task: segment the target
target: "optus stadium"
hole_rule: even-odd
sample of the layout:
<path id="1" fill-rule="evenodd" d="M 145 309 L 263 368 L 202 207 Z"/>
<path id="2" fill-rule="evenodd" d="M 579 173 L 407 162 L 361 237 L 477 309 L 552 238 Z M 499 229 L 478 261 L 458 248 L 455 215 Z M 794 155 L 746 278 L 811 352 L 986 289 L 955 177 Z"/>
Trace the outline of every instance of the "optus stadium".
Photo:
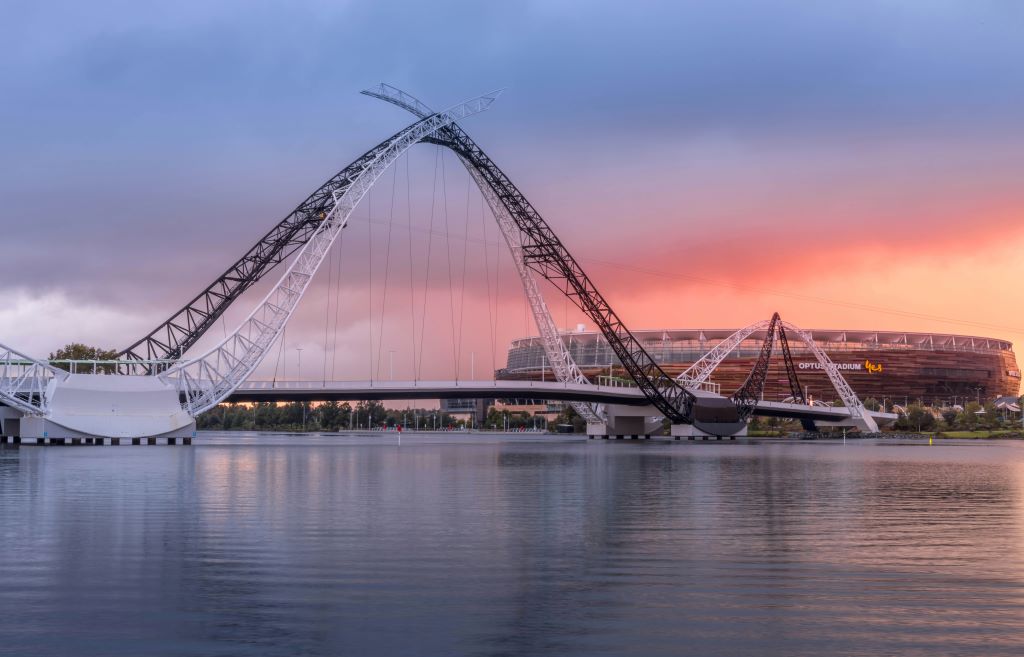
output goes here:
<path id="1" fill-rule="evenodd" d="M 1010 342 L 1002 339 L 948 334 L 850 330 L 811 330 L 816 343 L 826 351 L 861 399 L 872 398 L 900 404 L 917 400 L 936 405 L 964 403 L 971 400 L 986 401 L 1019 394 L 1021 374 Z M 676 376 L 737 329 L 637 330 L 634 334 L 668 374 Z M 578 365 L 592 381 L 603 376 L 622 377 L 626 375 L 602 335 L 581 329 L 563 334 L 563 340 Z M 496 373 L 499 379 L 542 379 L 552 377 L 540 338 L 528 337 L 514 340 L 509 348 L 507 366 Z M 711 379 L 727 395 L 741 386 L 754 365 L 765 337 L 765 331 L 755 332 L 723 361 Z M 833 387 L 808 348 L 798 341 L 789 340 L 801 385 L 812 398 L 828 401 L 836 398 Z M 791 395 L 781 356 L 773 356 L 763 398 L 779 401 Z"/>

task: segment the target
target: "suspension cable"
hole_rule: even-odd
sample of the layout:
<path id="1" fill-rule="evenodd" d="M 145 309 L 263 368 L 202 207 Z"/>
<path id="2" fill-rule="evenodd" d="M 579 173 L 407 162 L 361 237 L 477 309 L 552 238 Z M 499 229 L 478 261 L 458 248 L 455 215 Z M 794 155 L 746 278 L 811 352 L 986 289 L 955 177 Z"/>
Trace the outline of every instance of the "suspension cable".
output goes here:
<path id="1" fill-rule="evenodd" d="M 421 376 L 422 370 L 423 347 L 425 331 L 425 324 L 430 275 L 434 220 L 437 194 L 437 183 L 438 163 L 441 152 L 441 146 L 437 145 L 435 150 L 434 171 L 433 175 L 431 204 L 428 233 L 428 239 L 424 282 L 423 301 L 421 318 L 420 341 L 416 375 L 417 379 Z"/>
<path id="2" fill-rule="evenodd" d="M 326 387 L 327 375 L 327 368 L 328 360 L 327 356 L 328 350 L 328 343 L 331 312 L 330 314 L 333 292 L 333 271 L 334 249 L 332 244 L 328 252 L 328 265 L 327 269 L 328 283 L 327 297 L 325 306 L 324 327 L 324 342 L 323 365 L 323 382 Z"/>
<path id="3" fill-rule="evenodd" d="M 494 313 L 492 313 L 492 302 L 489 260 L 489 249 L 487 239 L 487 223 L 485 219 L 484 206 L 484 198 L 481 191 L 480 198 L 480 218 L 483 236 L 483 246 L 487 295 L 488 324 L 490 345 L 491 365 L 492 372 L 495 368 L 496 354 L 496 342 L 495 337 L 496 325 L 494 321 Z"/>
<path id="4" fill-rule="evenodd" d="M 444 216 L 448 274 L 452 347 L 452 352 L 455 381 L 459 380 L 458 354 L 456 348 L 454 292 L 454 283 L 452 271 L 451 252 L 451 245 L 448 208 L 447 189 L 445 158 L 445 154 L 442 150 L 441 164 L 443 199 L 443 212 Z"/>
<path id="5" fill-rule="evenodd" d="M 278 356 L 276 360 L 274 373 L 272 381 L 273 385 L 276 385 L 276 381 L 278 376 L 278 372 L 281 362 L 282 355 L 284 343 L 287 335 L 283 332 L 281 338 L 278 343 L 279 345 L 279 351 Z M 286 326 L 285 329 L 286 332 Z"/>
<path id="6" fill-rule="evenodd" d="M 380 322 L 378 326 L 378 336 L 377 375 L 380 376 L 379 371 L 381 366 L 384 320 L 389 282 L 391 254 L 393 220 L 394 208 L 396 195 L 397 175 L 397 166 L 392 166 L 393 181 L 391 199 L 389 210 L 388 227 L 387 235 L 386 239 L 384 285 L 382 296 Z"/>
<path id="7" fill-rule="evenodd" d="M 336 287 L 335 310 L 332 351 L 331 364 L 331 381 L 335 380 L 335 372 L 337 357 L 337 339 L 340 310 L 341 293 L 342 287 L 341 282 L 342 264 L 344 259 L 342 250 L 343 248 L 345 231 L 344 230 L 338 235 L 337 246 L 338 253 L 336 275 Z"/>
<path id="8" fill-rule="evenodd" d="M 494 334 L 494 344 L 492 347 L 493 356 L 492 369 L 496 369 L 497 359 L 497 347 L 500 323 L 499 319 L 500 313 L 500 277 L 502 257 L 502 247 L 499 241 L 496 247 L 495 270 L 495 306 L 494 321 L 495 325 Z"/>
<path id="9" fill-rule="evenodd" d="M 467 273 L 468 249 L 469 244 L 468 241 L 463 241 L 463 257 L 461 278 L 460 293 L 458 345 L 459 360 L 458 358 L 457 369 L 461 366 L 461 352 L 464 334 L 464 322 L 465 296 Z M 471 179 L 467 174 L 466 183 L 466 190 L 465 211 L 464 234 L 469 235 L 471 184 Z"/>
<path id="10" fill-rule="evenodd" d="M 412 227 L 411 186 L 409 156 L 408 151 L 405 155 L 407 226 L 409 284 L 411 328 L 413 375 L 414 381 L 418 381 L 419 376 L 415 366 L 417 362 L 417 352 L 415 298 L 414 256 Z"/>
<path id="11" fill-rule="evenodd" d="M 368 229 L 369 240 L 368 247 L 368 279 L 367 283 L 368 295 L 368 317 L 369 347 L 367 351 L 369 362 L 368 366 L 369 372 L 369 380 L 372 387 L 374 379 L 373 356 L 373 312 L 374 308 L 373 299 L 373 222 L 369 222 Z M 368 205 L 367 209 L 368 219 L 373 218 L 372 205 L 372 199 L 375 186 L 371 186 L 366 196 Z"/>

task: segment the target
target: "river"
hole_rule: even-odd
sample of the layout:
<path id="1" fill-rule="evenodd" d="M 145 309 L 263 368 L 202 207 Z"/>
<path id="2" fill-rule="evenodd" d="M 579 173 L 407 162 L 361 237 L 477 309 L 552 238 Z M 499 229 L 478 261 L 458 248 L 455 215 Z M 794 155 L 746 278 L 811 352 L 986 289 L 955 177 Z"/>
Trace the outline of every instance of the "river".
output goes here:
<path id="1" fill-rule="evenodd" d="M 1024 648 L 1024 443 L 892 444 L 883 442 L 701 443 L 590 441 L 563 436 L 402 435 L 306 436 L 201 434 L 193 447 L 29 447 L 0 449 L 0 655 L 168 655 L 496 655 L 1022 655 Z"/>

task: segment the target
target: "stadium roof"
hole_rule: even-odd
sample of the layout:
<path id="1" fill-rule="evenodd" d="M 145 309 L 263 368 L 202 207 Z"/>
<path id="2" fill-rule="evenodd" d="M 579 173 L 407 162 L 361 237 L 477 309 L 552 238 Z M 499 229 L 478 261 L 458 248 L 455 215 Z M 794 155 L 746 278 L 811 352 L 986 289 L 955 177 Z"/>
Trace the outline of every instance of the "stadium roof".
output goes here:
<path id="1" fill-rule="evenodd" d="M 876 348 L 885 347 L 964 351 L 1012 351 L 1012 342 L 1005 340 L 978 336 L 932 333 L 843 329 L 810 329 L 809 331 L 818 343 L 851 343 L 864 344 Z M 642 343 L 668 342 L 690 342 L 714 344 L 735 332 L 736 328 L 720 329 L 665 329 L 632 331 Z M 581 341 L 604 340 L 599 333 L 585 330 L 563 332 L 568 339 Z M 514 340 L 511 346 L 516 347 L 531 343 L 539 338 L 530 337 Z M 764 330 L 752 333 L 751 340 L 764 340 Z"/>

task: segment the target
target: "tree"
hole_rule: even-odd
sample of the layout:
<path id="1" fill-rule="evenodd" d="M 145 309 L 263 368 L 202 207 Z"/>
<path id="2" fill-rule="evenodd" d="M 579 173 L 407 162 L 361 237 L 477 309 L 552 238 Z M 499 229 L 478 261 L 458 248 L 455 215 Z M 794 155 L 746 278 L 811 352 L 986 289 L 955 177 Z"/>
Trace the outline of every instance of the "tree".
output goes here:
<path id="1" fill-rule="evenodd" d="M 967 403 L 963 411 L 958 415 L 957 424 L 960 428 L 968 430 L 974 430 L 979 423 L 978 411 L 982 410 L 981 405 L 974 401 Z"/>
<path id="2" fill-rule="evenodd" d="M 322 430 L 327 431 L 334 432 L 347 429 L 349 425 L 352 412 L 351 406 L 348 403 L 340 404 L 336 401 L 328 401 L 318 406 L 315 410 L 316 421 Z"/>
<path id="3" fill-rule="evenodd" d="M 863 404 L 866 409 L 873 412 L 878 412 L 881 408 L 881 403 L 877 399 L 872 397 L 868 397 L 868 398 L 864 400 Z"/>
<path id="4" fill-rule="evenodd" d="M 114 350 L 105 350 L 97 347 L 75 342 L 68 344 L 49 355 L 49 361 L 70 360 L 88 361 L 101 360 L 115 360 L 118 352 Z M 96 372 L 114 373 L 116 365 L 109 364 L 96 366 Z M 55 367 L 69 371 L 72 369 L 69 363 L 52 363 Z M 82 373 L 92 373 L 93 369 L 90 365 L 85 371 L 78 365 L 75 372 Z"/>
<path id="5" fill-rule="evenodd" d="M 954 427 L 959 414 L 955 409 L 951 408 L 946 408 L 941 413 L 944 421 L 948 428 L 952 429 Z"/>
<path id="6" fill-rule="evenodd" d="M 563 409 L 554 420 L 554 425 L 572 425 L 574 433 L 581 433 L 586 431 L 586 421 L 580 416 L 576 412 L 571 404 L 566 404 Z"/>
<path id="7" fill-rule="evenodd" d="M 985 427 L 989 429 L 997 429 L 1001 427 L 1002 421 L 1002 415 L 999 409 L 991 402 L 984 404 L 984 409 L 985 413 L 982 417 L 982 421 Z"/>
<path id="8" fill-rule="evenodd" d="M 907 423 L 910 428 L 916 428 L 917 432 L 933 430 L 935 426 L 935 417 L 928 409 L 921 405 L 915 403 L 910 406 L 906 415 Z"/>
<path id="9" fill-rule="evenodd" d="M 379 426 L 385 422 L 387 418 L 387 412 L 382 403 L 378 400 L 360 401 L 355 410 L 357 420 L 357 424 L 369 427 Z"/>
<path id="10" fill-rule="evenodd" d="M 918 403 L 913 403 L 908 406 L 895 423 L 895 427 L 900 430 L 919 431 L 917 432 L 933 430 L 936 425 L 936 420 L 931 410 Z"/>

